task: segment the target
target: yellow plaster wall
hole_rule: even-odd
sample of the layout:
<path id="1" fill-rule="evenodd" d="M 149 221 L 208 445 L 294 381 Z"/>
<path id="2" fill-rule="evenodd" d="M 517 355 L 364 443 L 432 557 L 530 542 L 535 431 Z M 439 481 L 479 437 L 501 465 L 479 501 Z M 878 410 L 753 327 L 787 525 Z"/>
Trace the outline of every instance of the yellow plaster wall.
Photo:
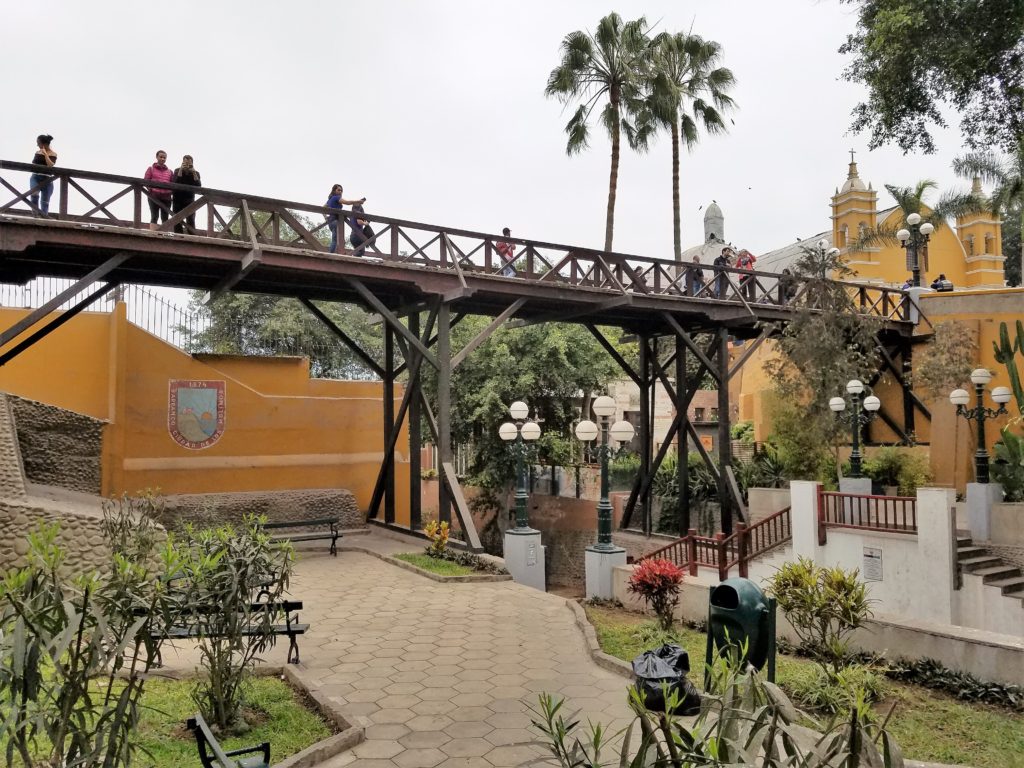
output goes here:
<path id="1" fill-rule="evenodd" d="M 127 322 L 123 304 L 113 313 L 82 314 L 0 369 L 0 389 L 110 421 L 104 433 L 103 493 L 133 492 L 150 486 L 166 493 L 222 492 L 346 487 L 363 510 L 368 506 L 383 452 L 382 383 L 309 380 L 307 362 L 298 359 L 242 358 L 234 356 L 192 357 Z M 168 386 L 170 379 L 210 379 L 226 381 L 226 414 L 224 435 L 213 445 L 203 450 L 186 449 L 171 438 L 167 426 Z M 402 434 L 396 468 L 396 523 L 408 524 L 408 436 Z M 21 310 L 0 310 L 0 323 L 7 327 L 26 313 Z M 396 408 L 403 390 L 396 386 Z"/>

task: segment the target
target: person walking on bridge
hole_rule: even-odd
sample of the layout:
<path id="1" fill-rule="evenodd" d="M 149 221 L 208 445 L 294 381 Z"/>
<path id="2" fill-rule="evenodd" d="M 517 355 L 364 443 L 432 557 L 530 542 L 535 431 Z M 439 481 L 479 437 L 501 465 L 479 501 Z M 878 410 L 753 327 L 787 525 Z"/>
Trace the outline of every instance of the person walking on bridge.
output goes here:
<path id="1" fill-rule="evenodd" d="M 715 297 L 719 299 L 723 299 L 727 298 L 727 278 L 721 268 L 732 266 L 732 260 L 735 253 L 731 247 L 725 246 L 721 251 L 720 255 L 715 258 L 713 263 L 715 278 Z"/>
<path id="2" fill-rule="evenodd" d="M 345 200 L 343 197 L 343 187 L 339 184 L 333 184 L 330 194 L 325 204 L 325 207 L 340 212 L 344 205 L 353 205 L 365 203 L 366 197 L 358 200 Z M 337 251 L 338 241 L 337 233 L 338 227 L 339 213 L 326 213 L 325 217 L 331 233 L 331 240 L 329 248 L 329 253 L 334 253 Z"/>
<path id="3" fill-rule="evenodd" d="M 514 265 L 515 244 L 505 241 L 498 240 L 495 244 L 495 249 L 503 261 L 503 266 L 498 274 L 508 277 L 515 277 L 517 274 Z M 511 233 L 510 228 L 506 227 L 502 231 L 505 238 L 511 237 Z"/>
<path id="4" fill-rule="evenodd" d="M 752 273 L 756 258 L 748 249 L 743 249 L 738 253 L 736 266 L 740 269 L 744 270 L 748 273 L 742 275 L 740 279 L 740 285 L 741 291 L 749 302 L 754 300 L 755 286 L 754 277 Z"/>
<path id="5" fill-rule="evenodd" d="M 30 178 L 30 182 L 32 189 L 29 200 L 34 211 L 38 211 L 44 215 L 48 214 L 50 201 L 53 189 L 51 176 L 39 173 L 33 173 Z M 53 167 L 56 163 L 57 155 L 50 147 L 53 137 L 47 134 L 37 136 L 37 149 L 33 157 L 32 164 Z"/>
<path id="6" fill-rule="evenodd" d="M 181 166 L 173 172 L 173 183 L 198 187 L 202 186 L 199 172 L 194 168 L 192 155 L 184 155 Z M 181 212 L 195 201 L 195 193 L 190 191 L 174 190 L 172 194 L 172 210 L 175 215 Z M 184 233 L 186 225 L 188 234 L 196 234 L 195 225 L 195 213 L 191 212 L 182 222 L 176 223 L 173 230 L 177 233 Z"/>
<path id="7" fill-rule="evenodd" d="M 687 265 L 685 269 L 685 282 L 687 295 L 693 296 L 697 296 L 704 287 L 704 274 L 698 254 L 694 254 L 691 264 Z"/>
<path id="8" fill-rule="evenodd" d="M 169 217 L 172 203 L 172 190 L 161 188 L 146 188 L 145 191 L 148 197 L 151 219 L 149 229 L 157 230 L 158 218 L 160 223 L 166 222 Z M 156 161 L 145 170 L 144 179 L 170 184 L 173 180 L 173 171 L 166 165 L 167 153 L 163 150 L 157 150 L 156 155 Z"/>

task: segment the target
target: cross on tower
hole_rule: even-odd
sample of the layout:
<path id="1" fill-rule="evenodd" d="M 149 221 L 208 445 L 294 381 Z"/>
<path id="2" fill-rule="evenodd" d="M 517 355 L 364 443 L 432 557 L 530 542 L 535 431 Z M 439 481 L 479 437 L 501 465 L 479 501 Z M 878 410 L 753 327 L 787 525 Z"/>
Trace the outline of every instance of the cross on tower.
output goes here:
<path id="1" fill-rule="evenodd" d="M 856 150 L 853 149 L 849 150 L 851 159 L 850 161 L 851 163 L 855 162 L 854 153 L 855 155 L 855 151 Z"/>

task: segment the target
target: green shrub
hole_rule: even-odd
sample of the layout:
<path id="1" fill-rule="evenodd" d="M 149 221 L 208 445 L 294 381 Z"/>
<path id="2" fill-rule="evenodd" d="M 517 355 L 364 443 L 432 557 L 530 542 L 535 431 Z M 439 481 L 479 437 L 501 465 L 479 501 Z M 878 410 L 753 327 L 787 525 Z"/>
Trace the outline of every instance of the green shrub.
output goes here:
<path id="1" fill-rule="evenodd" d="M 730 429 L 730 438 L 744 443 L 754 443 L 754 422 L 749 420 L 735 422 Z"/>
<path id="2" fill-rule="evenodd" d="M 885 678 L 879 672 L 868 666 L 859 664 L 851 664 L 830 677 L 820 666 L 807 666 L 800 670 L 801 674 L 795 674 L 787 681 L 787 689 L 798 703 L 805 707 L 824 714 L 836 714 L 849 711 L 860 703 L 871 704 L 884 698 L 888 690 Z"/>
<path id="3" fill-rule="evenodd" d="M 917 488 L 928 482 L 931 478 L 928 458 L 920 453 L 890 446 L 873 449 L 863 463 L 863 471 L 865 475 L 881 485 L 889 487 L 896 486 L 901 495 L 910 496 L 916 493 Z"/>
<path id="4" fill-rule="evenodd" d="M 0 733 L 7 764 L 124 768 L 130 764 L 138 751 L 137 732 L 143 687 L 168 629 L 179 615 L 180 603 L 169 582 L 178 568 L 174 551 L 167 546 L 157 555 L 153 540 L 134 539 L 129 521 L 131 503 L 118 521 L 105 516 L 104 525 L 120 530 L 119 550 L 148 552 L 154 557 L 135 559 L 113 551 L 108 567 L 99 572 L 67 576 L 64 551 L 56 544 L 58 525 L 44 527 L 29 536 L 28 565 L 7 573 L 0 585 Z"/>
<path id="5" fill-rule="evenodd" d="M 290 544 L 274 543 L 260 525 L 262 519 L 247 517 L 239 529 L 227 526 L 199 531 L 187 527 L 178 549 L 183 566 L 182 582 L 188 593 L 188 622 L 197 629 L 201 664 L 206 674 L 196 682 L 192 696 L 204 717 L 211 725 L 227 731 L 244 731 L 247 727 L 241 713 L 244 700 L 244 687 L 260 654 L 277 641 L 271 627 L 282 620 L 281 612 L 255 606 L 252 595 L 254 585 L 260 585 L 264 603 L 279 603 L 287 592 L 295 558 Z"/>
<path id="6" fill-rule="evenodd" d="M 865 585 L 858 579 L 859 571 L 845 571 L 841 568 L 817 566 L 812 560 L 802 557 L 796 562 L 785 563 L 770 579 L 769 591 L 778 601 L 800 642 L 801 646 L 834 682 L 837 678 L 837 673 L 850 664 L 849 636 L 872 615 Z"/>
<path id="7" fill-rule="evenodd" d="M 1007 501 L 1024 501 L 1024 437 L 1016 435 L 1008 427 L 1003 429 L 1000 441 L 994 445 L 994 461 L 991 466 L 991 472 L 992 480 L 1002 486 Z"/>
<path id="8" fill-rule="evenodd" d="M 623 452 L 613 458 L 609 465 L 609 480 L 610 488 L 614 490 L 622 490 L 632 488 L 640 467 L 640 456 L 634 453 Z"/>

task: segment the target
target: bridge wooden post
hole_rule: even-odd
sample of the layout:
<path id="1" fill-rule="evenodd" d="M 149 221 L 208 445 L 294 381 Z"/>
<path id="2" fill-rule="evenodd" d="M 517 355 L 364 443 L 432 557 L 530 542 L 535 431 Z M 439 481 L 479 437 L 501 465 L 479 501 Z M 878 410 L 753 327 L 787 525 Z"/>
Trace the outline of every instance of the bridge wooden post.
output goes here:
<path id="1" fill-rule="evenodd" d="M 395 421 L 394 396 L 395 370 L 395 336 L 391 328 L 385 324 L 384 353 L 384 375 L 382 383 L 383 443 L 385 453 L 391 441 L 392 433 L 401 427 Z M 393 455 L 384 455 L 383 460 L 385 472 L 384 493 L 384 522 L 389 525 L 395 523 L 395 463 Z"/>
<path id="2" fill-rule="evenodd" d="M 437 317 L 437 348 L 438 378 L 437 393 L 438 461 L 439 467 L 446 463 L 451 463 L 453 459 L 451 441 L 451 353 L 450 334 L 451 318 L 449 305 L 439 298 Z M 451 523 L 451 497 L 448 486 L 443 477 L 439 477 L 438 490 L 438 521 Z"/>
<path id="3" fill-rule="evenodd" d="M 731 490 L 728 483 L 727 470 L 731 465 L 729 396 L 728 386 L 729 378 L 729 334 L 727 328 L 719 328 L 716 332 L 718 337 L 717 341 L 718 415 L 718 445 L 719 467 L 717 488 L 721 512 L 721 530 L 728 535 L 733 531 L 732 521 L 733 508 Z"/>
<path id="4" fill-rule="evenodd" d="M 417 531 L 422 527 L 421 506 L 421 417 L 419 392 L 420 384 L 420 376 L 410 377 L 406 386 L 412 390 L 408 414 L 409 422 L 408 434 L 409 438 L 409 456 L 410 488 L 409 507 L 410 513 L 409 524 L 410 530 Z M 419 312 L 412 312 L 408 318 L 408 325 L 411 332 L 416 336 L 420 336 Z"/>
<path id="5" fill-rule="evenodd" d="M 909 437 L 915 437 L 915 406 L 912 389 L 906 385 L 912 374 L 912 343 L 910 339 L 902 339 L 900 343 L 901 357 L 901 364 L 903 375 L 902 386 L 903 402 L 904 432 Z"/>
<path id="6" fill-rule="evenodd" d="M 686 373 L 686 348 L 681 338 L 676 335 L 675 342 L 676 366 L 675 364 L 676 388 L 675 406 L 680 424 L 677 434 L 677 483 L 678 493 L 677 516 L 679 534 L 682 538 L 690 527 L 690 491 L 688 467 L 688 412 L 689 403 L 686 394 L 690 388 Z"/>
<path id="7" fill-rule="evenodd" d="M 651 337 L 642 333 L 639 337 L 639 362 L 641 382 L 639 389 L 639 400 L 640 412 L 639 423 L 640 461 L 640 480 L 646 486 L 639 499 L 641 507 L 641 525 L 645 534 L 649 535 L 651 531 L 651 484 L 646 480 L 650 477 L 652 468 L 651 399 L 651 392 L 653 381 L 651 374 Z"/>

